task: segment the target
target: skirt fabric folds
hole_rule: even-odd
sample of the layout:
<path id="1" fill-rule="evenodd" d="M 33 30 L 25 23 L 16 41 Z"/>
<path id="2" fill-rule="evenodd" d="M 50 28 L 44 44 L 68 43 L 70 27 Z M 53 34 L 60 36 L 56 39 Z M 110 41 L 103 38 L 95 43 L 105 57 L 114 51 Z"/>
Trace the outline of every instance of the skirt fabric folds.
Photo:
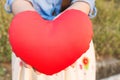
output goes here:
<path id="1" fill-rule="evenodd" d="M 32 68 L 28 68 L 23 66 L 21 61 L 20 58 L 16 57 L 14 53 L 12 55 L 12 80 L 95 80 L 96 76 L 95 78 L 96 74 L 96 69 L 95 54 L 93 43 L 91 40 L 90 47 L 87 51 L 87 52 L 82 55 L 75 63 L 64 70 L 63 70 L 60 72 L 53 75 L 47 75 L 40 73 L 39 74 L 35 72 Z"/>

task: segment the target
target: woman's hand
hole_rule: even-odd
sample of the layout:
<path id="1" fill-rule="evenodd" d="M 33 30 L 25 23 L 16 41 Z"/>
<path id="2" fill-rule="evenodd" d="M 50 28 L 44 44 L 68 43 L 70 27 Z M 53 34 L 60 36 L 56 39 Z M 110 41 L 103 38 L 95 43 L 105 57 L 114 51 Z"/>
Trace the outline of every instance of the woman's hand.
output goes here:
<path id="1" fill-rule="evenodd" d="M 31 66 L 27 64 L 23 61 L 21 61 L 22 66 L 29 69 L 33 69 L 34 72 L 38 75 L 42 74 L 36 70 Z"/>
<path id="2" fill-rule="evenodd" d="M 21 12 L 29 10 L 31 11 L 35 11 L 35 10 L 30 2 L 26 0 L 15 0 L 12 5 L 12 11 L 14 15 L 15 15 Z M 87 16 L 90 10 L 90 8 L 89 4 L 88 4 L 84 2 L 76 2 L 73 4 L 68 8 L 66 10 L 70 9 L 74 9 L 79 10 L 87 14 Z M 29 68 L 33 68 L 31 66 L 23 62 L 22 62 L 24 67 Z M 38 75 L 40 73 L 35 70 Z M 72 64 L 74 65 L 71 65 L 73 68 L 75 64 Z"/>

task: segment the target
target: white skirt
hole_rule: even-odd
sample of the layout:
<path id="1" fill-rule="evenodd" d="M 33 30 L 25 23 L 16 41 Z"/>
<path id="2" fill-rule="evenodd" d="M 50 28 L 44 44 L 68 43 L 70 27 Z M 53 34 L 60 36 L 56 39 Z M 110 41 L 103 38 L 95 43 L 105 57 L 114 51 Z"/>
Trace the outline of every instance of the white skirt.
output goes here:
<path id="1" fill-rule="evenodd" d="M 95 57 L 95 53 L 93 43 L 91 40 L 90 47 L 87 52 L 82 55 L 75 63 L 64 70 L 63 70 L 60 72 L 53 75 L 49 75 L 41 74 L 43 73 L 38 74 L 31 68 L 27 68 L 22 65 L 21 66 L 21 62 L 20 58 L 16 57 L 14 53 L 12 55 L 12 80 L 95 80 L 96 78 L 96 66 Z"/>

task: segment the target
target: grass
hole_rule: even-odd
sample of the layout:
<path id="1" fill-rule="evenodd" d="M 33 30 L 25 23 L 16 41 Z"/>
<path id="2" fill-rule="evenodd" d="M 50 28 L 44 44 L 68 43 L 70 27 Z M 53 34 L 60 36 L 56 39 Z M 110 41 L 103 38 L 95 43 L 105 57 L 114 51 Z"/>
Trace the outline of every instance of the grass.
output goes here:
<path id="1" fill-rule="evenodd" d="M 101 56 L 102 57 L 107 55 L 112 56 L 118 56 L 116 57 L 120 58 L 120 48 L 119 50 L 120 44 L 120 35 L 119 37 L 120 31 L 120 14 L 119 16 L 120 12 L 120 8 L 119 3 L 120 5 L 120 0 L 96 0 L 96 4 L 98 11 L 98 12 L 97 16 L 93 19 L 92 19 L 94 31 L 94 39 L 93 37 L 96 52 L 97 58 Z M 0 62 L 7 62 L 11 60 L 11 50 L 8 40 L 8 30 L 10 22 L 12 18 L 12 15 L 6 13 L 4 9 L 4 4 L 5 0 L 0 0 Z"/>
<path id="2" fill-rule="evenodd" d="M 1 76 L 5 75 L 5 71 L 7 71 L 2 67 L 0 67 L 0 74 Z"/>
<path id="3" fill-rule="evenodd" d="M 120 1 L 118 0 L 96 0 L 96 4 L 97 6 L 98 12 L 97 16 L 93 19 L 94 29 L 94 42 L 96 53 L 99 58 L 99 56 L 103 56 L 107 55 L 110 56 L 114 56 L 118 58 L 120 58 L 120 48 L 119 50 L 120 44 L 120 35 L 119 37 L 120 31 L 120 20 L 119 22 L 120 18 L 120 7 L 119 5 Z"/>
<path id="4" fill-rule="evenodd" d="M 5 62 L 10 61 L 11 48 L 10 47 L 8 40 L 8 29 L 10 21 L 11 21 L 12 15 L 8 14 L 7 15 L 4 9 L 4 3 L 5 1 L 4 0 L 0 0 L 0 62 Z"/>

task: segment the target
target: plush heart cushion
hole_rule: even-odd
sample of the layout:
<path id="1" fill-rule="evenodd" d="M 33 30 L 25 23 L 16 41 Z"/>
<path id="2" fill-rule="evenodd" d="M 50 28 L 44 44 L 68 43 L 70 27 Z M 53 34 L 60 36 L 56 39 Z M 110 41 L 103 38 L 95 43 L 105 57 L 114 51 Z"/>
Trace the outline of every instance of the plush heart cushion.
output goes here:
<path id="1" fill-rule="evenodd" d="M 19 57 L 28 64 L 30 65 L 37 70 L 42 73 L 49 75 L 59 72 L 72 64 L 84 53 L 88 50 L 90 42 L 91 41 L 93 32 L 92 31 L 92 26 L 91 22 L 86 14 L 82 12 L 77 10 L 71 9 L 72 10 L 68 10 L 61 14 L 60 16 L 53 20 L 52 21 L 44 20 L 37 12 L 33 11 L 27 11 L 17 14 L 13 19 L 10 26 L 9 31 L 9 40 L 13 50 L 18 57 Z"/>

